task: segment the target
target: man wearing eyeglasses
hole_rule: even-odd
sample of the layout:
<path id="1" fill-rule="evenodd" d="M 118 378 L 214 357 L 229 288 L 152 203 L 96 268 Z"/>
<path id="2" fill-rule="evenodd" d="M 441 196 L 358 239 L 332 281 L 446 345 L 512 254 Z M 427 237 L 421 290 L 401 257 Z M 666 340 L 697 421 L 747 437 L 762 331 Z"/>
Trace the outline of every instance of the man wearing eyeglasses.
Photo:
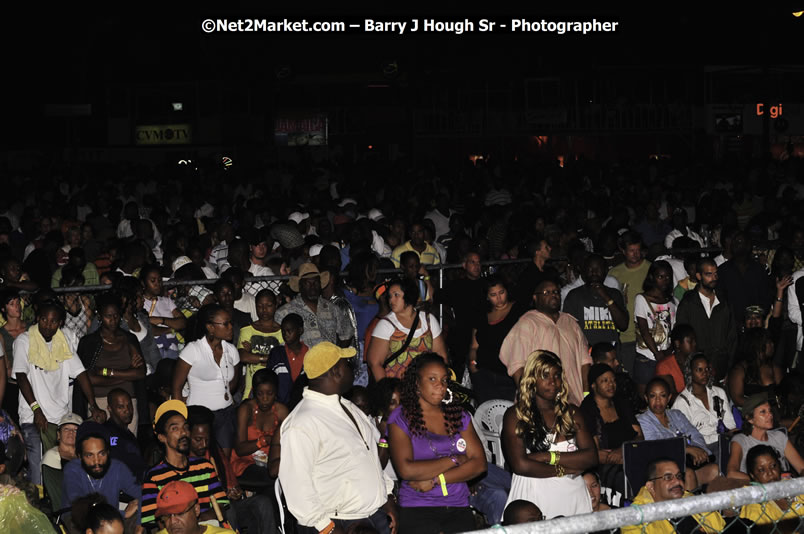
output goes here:
<path id="1" fill-rule="evenodd" d="M 693 495 L 684 489 L 684 473 L 673 459 L 662 458 L 653 461 L 648 465 L 647 472 L 648 479 L 634 500 L 633 505 L 643 505 L 678 499 Z M 722 532 L 725 527 L 725 521 L 719 512 L 713 511 L 675 519 L 664 519 L 645 524 L 625 526 L 621 529 L 622 534 L 659 534 L 679 532 L 705 532 L 709 533 Z"/>
<path id="2" fill-rule="evenodd" d="M 517 322 L 505 338 L 500 350 L 500 359 L 506 366 L 509 374 L 519 384 L 528 355 L 537 350 L 546 350 L 557 354 L 561 360 L 564 378 L 567 384 L 570 404 L 580 405 L 588 388 L 588 373 L 592 363 L 586 338 L 574 316 L 560 311 L 561 307 L 560 287 L 557 280 L 543 279 L 536 287 L 533 294 L 535 309 L 524 314 Z"/>

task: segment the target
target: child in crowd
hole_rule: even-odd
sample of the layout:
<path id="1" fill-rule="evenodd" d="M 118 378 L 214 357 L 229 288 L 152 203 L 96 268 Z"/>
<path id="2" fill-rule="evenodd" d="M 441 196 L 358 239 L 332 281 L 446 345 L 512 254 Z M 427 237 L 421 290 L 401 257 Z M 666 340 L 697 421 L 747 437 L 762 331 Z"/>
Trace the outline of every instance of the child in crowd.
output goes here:
<path id="1" fill-rule="evenodd" d="M 529 523 L 544 520 L 543 515 L 540 509 L 532 502 L 520 499 L 510 502 L 504 511 L 502 526 L 507 526 L 525 523 Z"/>
<path id="2" fill-rule="evenodd" d="M 278 400 L 292 409 L 301 397 L 300 393 L 302 387 L 306 381 L 306 377 L 303 373 L 303 364 L 305 355 L 310 347 L 300 340 L 304 331 L 303 320 L 298 314 L 291 313 L 284 318 L 281 325 L 281 331 L 284 345 L 276 346 L 270 351 L 267 362 L 267 367 L 275 372 L 279 379 L 279 385 Z M 304 383 L 299 381 L 300 377 L 304 378 Z"/>
<path id="3" fill-rule="evenodd" d="M 284 343 L 281 327 L 274 319 L 277 306 L 276 296 L 271 290 L 266 288 L 259 291 L 255 298 L 255 302 L 258 320 L 240 330 L 238 347 L 240 358 L 246 367 L 245 386 L 243 398 L 249 398 L 254 373 L 266 367 L 271 351 Z"/>

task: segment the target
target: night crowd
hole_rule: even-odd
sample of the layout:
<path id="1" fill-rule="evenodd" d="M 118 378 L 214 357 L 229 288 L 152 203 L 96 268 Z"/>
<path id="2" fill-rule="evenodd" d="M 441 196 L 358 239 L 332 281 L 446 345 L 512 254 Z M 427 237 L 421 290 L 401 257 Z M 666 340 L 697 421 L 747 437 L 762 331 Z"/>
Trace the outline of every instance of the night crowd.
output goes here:
<path id="1" fill-rule="evenodd" d="M 270 166 L 257 172 L 219 166 L 148 168 L 131 165 L 68 166 L 6 177 L 0 189 L 0 388 L 0 507 L 18 518 L 81 534 L 152 532 L 185 533 L 445 533 L 564 517 L 798 477 L 804 472 L 801 374 L 804 232 L 798 217 L 804 201 L 804 172 L 798 160 L 767 162 L 733 160 L 707 165 L 655 160 L 609 164 L 579 159 L 557 162 L 473 160 L 453 169 L 368 159 L 355 165 L 333 162 Z M 802 496 L 621 528 L 623 532 L 730 531 L 753 526 L 795 531 L 804 512 Z M 629 489 L 622 444 L 681 437 L 685 445 L 681 459 L 662 452 L 636 468 L 645 478 Z"/>

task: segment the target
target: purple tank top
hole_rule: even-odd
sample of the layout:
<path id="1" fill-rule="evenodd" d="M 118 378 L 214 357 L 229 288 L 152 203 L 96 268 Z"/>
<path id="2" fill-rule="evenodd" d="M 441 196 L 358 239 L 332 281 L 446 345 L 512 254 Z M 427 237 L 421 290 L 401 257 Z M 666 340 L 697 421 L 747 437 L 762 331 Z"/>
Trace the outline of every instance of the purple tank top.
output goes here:
<path id="1" fill-rule="evenodd" d="M 400 406 L 392 412 L 387 423 L 397 425 L 403 432 L 411 438 L 414 460 L 428 460 L 446 456 L 465 454 L 466 446 L 459 433 L 454 436 L 441 435 L 428 432 L 422 436 L 412 436 L 407 422 Z M 412 489 L 407 482 L 403 480 L 399 492 L 399 505 L 405 507 L 442 506 L 468 507 L 470 494 L 468 486 L 465 482 L 447 484 L 448 495 L 444 497 L 441 487 L 437 484 L 430 492 L 421 493 Z M 464 411 L 462 415 L 461 426 L 461 431 L 466 430 L 471 423 L 471 417 Z"/>

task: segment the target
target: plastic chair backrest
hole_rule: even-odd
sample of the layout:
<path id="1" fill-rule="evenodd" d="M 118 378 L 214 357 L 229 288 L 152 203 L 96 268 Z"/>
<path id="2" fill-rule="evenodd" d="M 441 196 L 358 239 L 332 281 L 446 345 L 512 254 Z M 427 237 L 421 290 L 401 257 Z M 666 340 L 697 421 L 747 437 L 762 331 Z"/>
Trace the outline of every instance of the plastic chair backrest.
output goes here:
<path id="1" fill-rule="evenodd" d="M 506 410 L 514 404 L 510 401 L 502 399 L 496 399 L 483 402 L 476 410 L 474 417 L 479 420 L 484 430 L 495 434 L 500 435 L 502 427 L 504 415 Z"/>
<path id="2" fill-rule="evenodd" d="M 630 441 L 623 444 L 623 468 L 625 480 L 625 498 L 632 501 L 647 480 L 647 468 L 650 462 L 659 458 L 669 458 L 676 461 L 683 472 L 685 467 L 686 445 L 683 436 L 658 440 Z"/>
<path id="3" fill-rule="evenodd" d="M 277 478 L 274 485 L 276 499 L 279 517 L 277 523 L 278 530 L 280 534 L 285 534 L 285 530 L 284 525 L 285 523 L 284 506 L 285 501 L 281 486 L 280 480 Z"/>
<path id="4" fill-rule="evenodd" d="M 501 432 L 505 411 L 514 404 L 510 401 L 501 399 L 487 401 L 481 404 L 476 410 L 473 419 L 473 423 L 478 433 L 478 436 L 483 443 L 487 451 L 487 460 L 504 469 L 504 458 L 501 441 Z"/>

